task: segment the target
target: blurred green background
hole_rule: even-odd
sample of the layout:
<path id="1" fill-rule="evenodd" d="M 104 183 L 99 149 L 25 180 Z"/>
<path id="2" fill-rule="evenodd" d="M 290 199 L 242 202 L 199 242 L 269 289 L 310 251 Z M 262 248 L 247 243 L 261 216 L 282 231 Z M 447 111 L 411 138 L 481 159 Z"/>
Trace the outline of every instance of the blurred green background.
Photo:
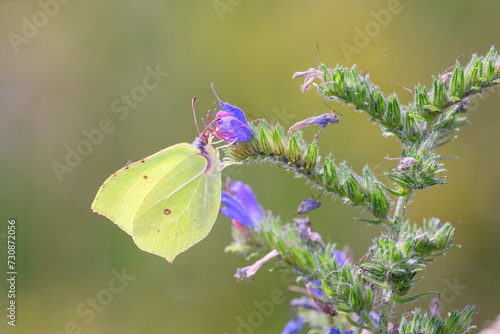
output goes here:
<path id="1" fill-rule="evenodd" d="M 288 299 L 295 295 L 287 291 L 280 274 L 259 271 L 254 284 L 237 283 L 233 276 L 237 268 L 249 265 L 243 258 L 223 251 L 230 240 L 230 219 L 220 216 L 210 236 L 171 263 L 139 250 L 130 237 L 105 218 L 91 212 L 90 205 L 100 185 L 112 173 L 125 165 L 178 142 L 191 142 L 197 136 L 191 113 L 191 98 L 196 95 L 198 117 L 203 117 L 216 100 L 209 85 L 213 83 L 221 99 L 236 105 L 255 117 L 266 117 L 287 127 L 297 120 L 328 111 L 315 92 L 300 93 L 301 80 L 291 80 L 293 73 L 315 66 L 317 39 L 320 47 L 320 61 L 330 66 L 359 64 L 388 95 L 395 90 L 405 104 L 413 97 L 396 83 L 411 88 L 419 82 L 429 86 L 431 75 L 442 73 L 461 55 L 464 64 L 474 52 L 484 56 L 492 44 L 500 49 L 500 2 L 496 1 L 264 1 L 223 0 L 219 1 L 61 1 L 0 1 L 0 9 L 0 172 L 1 229 L 0 238 L 2 277 L 6 278 L 6 247 L 7 219 L 17 219 L 17 327 L 6 326 L 7 280 L 1 279 L 1 333 L 233 333 L 257 308 L 276 289 L 284 292 L 288 300 L 274 308 L 271 316 L 265 316 L 250 333 L 280 333 L 289 315 Z M 443 313 L 472 304 L 479 306 L 474 322 L 480 328 L 500 312 L 500 223 L 500 179 L 499 175 L 500 99 L 490 92 L 486 98 L 474 100 L 469 113 L 472 125 L 461 129 L 459 138 L 438 153 L 461 158 L 446 161 L 448 184 L 417 193 L 407 213 L 413 221 L 435 216 L 457 227 L 455 242 L 463 246 L 430 265 L 416 291 L 442 290 Z M 399 155 L 399 147 L 394 139 L 381 137 L 379 127 L 367 122 L 368 117 L 342 105 L 331 103 L 332 107 L 343 114 L 338 125 L 328 127 L 320 136 L 321 153 L 333 152 L 338 162 L 344 159 L 359 172 L 366 163 L 380 175 L 396 164 L 382 157 Z M 275 166 L 255 164 L 227 169 L 232 177 L 251 184 L 262 206 L 290 221 L 299 202 L 314 192 L 301 180 Z M 325 196 L 322 207 L 309 215 L 316 229 L 329 241 L 351 246 L 357 260 L 364 256 L 372 238 L 380 234 L 380 229 L 352 219 L 363 214 Z M 76 149 L 86 138 L 83 132 L 98 128 L 103 119 L 109 119 L 113 126 L 68 173 L 57 176 L 53 168 L 54 161 L 64 164 L 68 150 Z M 165 72 L 154 89 L 140 89 L 149 69 Z M 139 98 L 126 115 L 121 97 L 133 91 Z M 389 7 L 395 11 L 380 25 L 374 16 Z M 130 276 L 124 288 L 112 278 L 123 271 Z M 427 307 L 430 297 L 397 312 L 409 312 L 415 307 Z M 355 36 L 367 28 L 371 36 L 363 41 Z M 90 303 L 98 297 L 106 302 L 92 310 Z M 358 48 L 352 54 L 341 51 L 349 46 Z M 306 135 L 312 138 L 316 130 L 309 129 Z M 115 293 L 107 292 L 112 281 Z"/>

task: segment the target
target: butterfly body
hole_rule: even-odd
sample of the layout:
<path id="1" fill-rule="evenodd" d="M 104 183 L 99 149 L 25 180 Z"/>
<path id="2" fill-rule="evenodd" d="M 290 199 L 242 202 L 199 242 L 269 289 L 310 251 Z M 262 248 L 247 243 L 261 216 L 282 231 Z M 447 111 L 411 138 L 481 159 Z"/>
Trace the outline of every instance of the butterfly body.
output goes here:
<path id="1" fill-rule="evenodd" d="M 202 240 L 210 231 L 217 217 L 221 200 L 221 172 L 222 166 L 217 152 L 211 145 L 211 136 L 203 133 L 192 144 L 182 143 L 171 146 L 145 158 L 124 167 L 109 177 L 100 188 L 91 207 L 94 211 L 108 218 L 133 237 L 134 241 L 142 250 L 164 257 L 170 262 L 180 253 Z"/>

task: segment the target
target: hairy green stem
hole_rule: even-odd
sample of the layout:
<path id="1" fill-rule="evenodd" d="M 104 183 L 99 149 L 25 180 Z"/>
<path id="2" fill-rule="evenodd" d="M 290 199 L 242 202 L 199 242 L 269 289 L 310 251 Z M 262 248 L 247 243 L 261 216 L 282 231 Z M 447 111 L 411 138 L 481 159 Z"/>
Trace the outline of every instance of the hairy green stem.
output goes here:
<path id="1" fill-rule="evenodd" d="M 409 193 L 405 195 L 398 198 L 398 202 L 397 203 L 392 221 L 390 221 L 390 235 L 392 238 L 399 239 L 400 230 L 402 225 L 403 225 L 403 218 L 406 210 L 406 206 L 413 192 L 409 192 Z"/>
<path id="2" fill-rule="evenodd" d="M 375 334 L 385 334 L 387 331 L 391 310 L 393 304 L 392 297 L 392 292 L 391 287 L 383 288 L 382 300 L 380 308 L 379 319 L 379 323 Z M 399 239 L 400 233 L 401 228 L 403 224 L 403 218 L 406 210 L 406 206 L 413 192 L 409 192 L 409 193 L 405 195 L 398 198 L 397 206 L 396 206 L 393 219 L 390 223 L 390 236 L 395 239 Z"/>
<path id="3" fill-rule="evenodd" d="M 382 301 L 380 308 L 379 321 L 379 323 L 376 331 L 375 334 L 386 334 L 388 326 L 391 309 L 393 304 L 392 297 L 392 292 L 390 288 L 386 288 L 383 292 Z"/>

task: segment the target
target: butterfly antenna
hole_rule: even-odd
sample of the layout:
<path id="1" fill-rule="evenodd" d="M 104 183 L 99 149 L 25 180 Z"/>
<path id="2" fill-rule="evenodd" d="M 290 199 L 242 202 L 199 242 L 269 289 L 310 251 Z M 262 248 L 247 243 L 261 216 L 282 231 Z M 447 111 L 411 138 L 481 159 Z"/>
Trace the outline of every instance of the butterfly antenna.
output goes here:
<path id="1" fill-rule="evenodd" d="M 199 128 L 197 122 L 195 109 L 194 105 L 196 98 L 196 96 L 194 96 L 192 100 L 192 107 L 194 119 L 198 134 L 199 136 L 200 134 Z"/>
<path id="2" fill-rule="evenodd" d="M 219 102 L 220 104 L 221 102 L 221 101 L 216 93 L 212 82 L 211 86 L 214 93 L 214 94 L 218 100 Z"/>

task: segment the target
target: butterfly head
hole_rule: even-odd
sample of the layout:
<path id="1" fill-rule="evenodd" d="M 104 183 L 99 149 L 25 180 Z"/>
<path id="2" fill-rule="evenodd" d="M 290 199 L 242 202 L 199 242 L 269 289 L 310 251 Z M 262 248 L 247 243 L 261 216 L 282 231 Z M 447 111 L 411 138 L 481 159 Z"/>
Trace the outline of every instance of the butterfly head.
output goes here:
<path id="1" fill-rule="evenodd" d="M 212 145 L 213 135 L 205 131 L 199 135 L 200 136 L 195 139 L 191 145 L 196 148 L 200 150 L 200 154 L 207 159 L 208 163 L 205 173 L 209 173 L 215 167 L 217 171 L 222 169 L 222 165 L 219 158 L 219 154 L 217 150 Z"/>

